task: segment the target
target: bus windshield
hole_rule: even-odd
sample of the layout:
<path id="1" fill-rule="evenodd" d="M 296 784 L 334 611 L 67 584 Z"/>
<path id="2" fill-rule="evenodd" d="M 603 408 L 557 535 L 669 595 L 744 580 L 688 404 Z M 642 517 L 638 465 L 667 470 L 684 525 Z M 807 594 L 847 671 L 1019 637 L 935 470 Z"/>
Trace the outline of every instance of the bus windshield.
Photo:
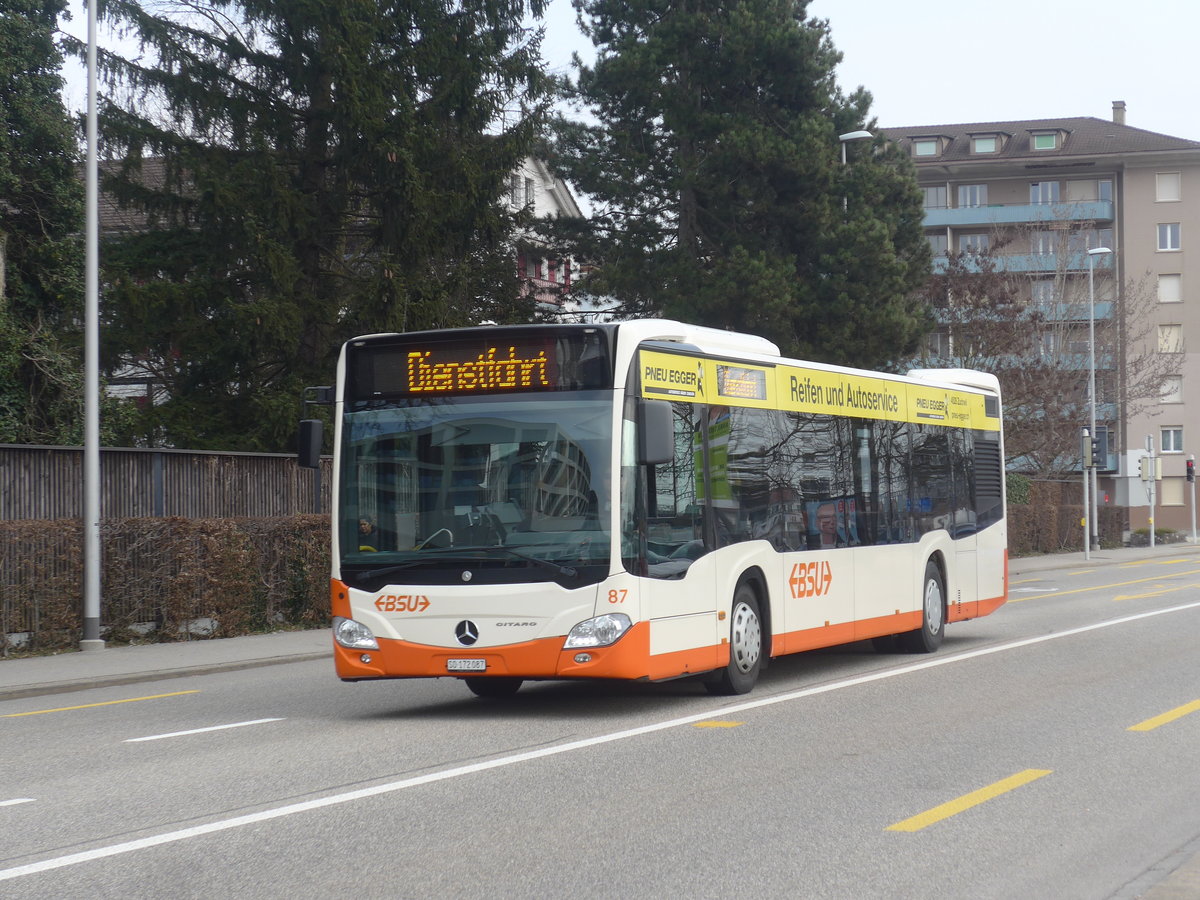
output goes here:
<path id="1" fill-rule="evenodd" d="M 349 405 L 343 422 L 338 531 L 343 579 L 369 589 L 371 582 L 450 583 L 467 578 L 484 583 L 555 580 L 574 586 L 603 578 L 609 569 L 610 529 L 612 391 L 577 391 L 538 395 L 464 396 L 417 402 L 367 402 Z"/>

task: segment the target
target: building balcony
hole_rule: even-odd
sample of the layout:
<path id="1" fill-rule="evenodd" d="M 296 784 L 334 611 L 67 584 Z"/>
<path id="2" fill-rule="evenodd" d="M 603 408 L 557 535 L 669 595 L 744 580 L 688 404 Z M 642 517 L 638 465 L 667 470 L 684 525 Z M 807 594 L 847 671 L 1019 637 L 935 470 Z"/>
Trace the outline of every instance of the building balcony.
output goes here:
<path id="1" fill-rule="evenodd" d="M 1060 271 L 1086 274 L 1089 267 L 1089 256 L 1086 250 L 1078 250 L 1066 254 L 1044 253 L 1019 253 L 997 254 L 986 257 L 995 264 L 997 271 L 1021 274 L 1056 273 Z M 1112 254 L 1101 254 L 1093 259 L 1096 272 L 1112 270 Z M 933 257 L 932 266 L 934 273 L 942 273 L 947 270 L 948 260 L 945 254 Z M 972 265 L 972 260 L 967 260 L 967 269 L 977 271 L 979 267 Z"/>
<path id="2" fill-rule="evenodd" d="M 1039 312 L 1045 321 L 1054 322 L 1087 322 L 1089 318 L 1089 303 L 1062 303 L 1060 304 L 1036 304 L 1033 308 Z M 1094 317 L 1097 322 L 1106 321 L 1112 317 L 1114 304 L 1110 301 L 1096 301 L 1094 305 Z"/>
<path id="3" fill-rule="evenodd" d="M 998 227 L 1007 225 L 1089 221 L 1096 222 L 1112 222 L 1114 218 L 1114 205 L 1112 201 L 1100 201 L 1096 200 L 1040 204 L 1021 204 L 932 209 L 925 209 L 924 227 L 928 228 L 939 227 L 961 228 L 966 227 Z"/>

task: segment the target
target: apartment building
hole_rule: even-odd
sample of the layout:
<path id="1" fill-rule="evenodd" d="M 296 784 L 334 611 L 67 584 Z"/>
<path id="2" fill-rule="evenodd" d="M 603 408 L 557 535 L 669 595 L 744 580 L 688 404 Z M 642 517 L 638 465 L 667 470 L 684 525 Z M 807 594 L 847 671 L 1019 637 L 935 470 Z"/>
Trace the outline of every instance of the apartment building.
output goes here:
<path id="1" fill-rule="evenodd" d="M 1028 279 L 1029 303 L 1085 297 L 1088 302 L 1060 304 L 1055 308 L 1074 310 L 1060 346 L 1051 348 L 1089 367 L 1089 319 L 1093 314 L 1106 339 L 1095 343 L 1097 424 L 1108 427 L 1108 447 L 1100 466 L 1100 503 L 1128 507 L 1130 528 L 1154 525 L 1190 532 L 1193 488 L 1186 480 L 1186 459 L 1200 453 L 1200 142 L 1143 130 L 1127 124 L 1125 103 L 1115 100 L 1111 121 L 1092 117 L 886 128 L 884 134 L 910 151 L 925 198 L 925 229 L 938 265 L 945 267 L 949 253 L 996 247 L 995 264 Z M 1134 402 L 1123 388 L 1147 354 L 1153 356 L 1156 391 Z M 1153 505 L 1139 475 L 1140 457 L 1147 455 L 1148 437 L 1161 464 Z M 945 334 L 930 336 L 934 354 L 949 356 L 953 349 L 939 344 Z M 1136 331 L 1140 346 L 1127 346 Z"/>

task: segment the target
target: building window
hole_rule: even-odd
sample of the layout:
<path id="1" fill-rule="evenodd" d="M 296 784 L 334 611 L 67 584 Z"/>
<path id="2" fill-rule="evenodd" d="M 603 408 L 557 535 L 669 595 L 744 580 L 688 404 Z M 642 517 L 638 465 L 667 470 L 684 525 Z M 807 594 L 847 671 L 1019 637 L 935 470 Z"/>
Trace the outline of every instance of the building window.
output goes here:
<path id="1" fill-rule="evenodd" d="M 1181 200 L 1181 173 L 1156 173 L 1156 202 L 1172 202 Z"/>
<path id="2" fill-rule="evenodd" d="M 1097 181 L 1097 199 L 1101 201 L 1107 201 L 1111 202 L 1113 198 L 1113 183 L 1111 179 L 1102 179 Z"/>
<path id="3" fill-rule="evenodd" d="M 958 251 L 961 253 L 979 253 L 987 250 L 989 246 L 989 236 L 986 232 L 976 234 L 960 234 L 958 237 Z"/>
<path id="4" fill-rule="evenodd" d="M 517 173 L 510 174 L 510 181 L 509 185 L 510 191 L 510 201 L 513 208 L 518 209 L 521 207 L 521 176 Z"/>
<path id="5" fill-rule="evenodd" d="M 1035 254 L 1046 255 L 1056 254 L 1060 248 L 1063 237 L 1063 232 L 1056 230 L 1036 230 L 1031 235 L 1031 252 Z"/>
<path id="6" fill-rule="evenodd" d="M 926 237 L 930 245 L 931 250 L 934 256 L 945 256 L 948 252 L 948 238 L 944 232 L 939 234 L 927 234 Z"/>
<path id="7" fill-rule="evenodd" d="M 1030 203 L 1037 205 L 1056 203 L 1060 202 L 1060 183 L 1055 181 L 1053 182 L 1041 182 L 1031 183 L 1030 188 Z"/>
<path id="8" fill-rule="evenodd" d="M 1163 426 L 1160 430 L 1160 442 L 1161 452 L 1166 453 L 1179 453 L 1183 452 L 1183 448 L 1182 427 L 1172 426 Z"/>
<path id="9" fill-rule="evenodd" d="M 972 153 L 979 154 L 988 154 L 997 152 L 997 138 L 994 136 L 982 136 L 972 138 Z"/>
<path id="10" fill-rule="evenodd" d="M 1181 353 L 1183 348 L 1182 326 L 1178 324 L 1158 325 L 1158 353 Z"/>
<path id="11" fill-rule="evenodd" d="M 1037 151 L 1052 150 L 1057 149 L 1058 134 L 1052 133 L 1050 134 L 1034 134 L 1032 137 L 1032 150 Z"/>
<path id="12" fill-rule="evenodd" d="M 946 359 L 950 358 L 952 353 L 950 336 L 948 333 L 940 331 L 930 332 L 926 337 L 926 357 L 936 359 Z"/>
<path id="13" fill-rule="evenodd" d="M 1158 251 L 1177 251 L 1181 249 L 1181 232 L 1179 223 L 1166 223 L 1157 225 L 1158 239 Z"/>
<path id="14" fill-rule="evenodd" d="M 947 189 L 945 185 L 937 186 L 923 187 L 924 205 L 924 209 L 942 209 L 947 208 Z"/>
<path id="15" fill-rule="evenodd" d="M 1057 297 L 1056 283 L 1054 278 L 1044 278 L 1031 281 L 1031 300 L 1034 305 L 1045 310 L 1051 308 L 1055 305 Z"/>
<path id="16" fill-rule="evenodd" d="M 1159 274 L 1158 279 L 1158 301 L 1164 303 L 1182 302 L 1182 274 Z"/>
<path id="17" fill-rule="evenodd" d="M 938 141 L 935 139 L 919 139 L 913 141 L 913 155 L 917 157 L 926 157 L 938 155 Z"/>
<path id="18" fill-rule="evenodd" d="M 1161 506 L 1182 506 L 1185 502 L 1185 494 L 1184 487 L 1186 480 L 1182 477 L 1163 477 L 1159 483 L 1158 499 Z"/>
<path id="19" fill-rule="evenodd" d="M 543 259 L 531 255 L 527 257 L 526 266 L 526 273 L 529 278 L 542 278 L 542 271 Z"/>
<path id="20" fill-rule="evenodd" d="M 987 184 L 970 184 L 958 186 L 958 207 L 979 207 L 987 205 Z"/>
<path id="21" fill-rule="evenodd" d="M 1182 388 L 1183 386 L 1183 379 L 1181 375 L 1170 375 L 1164 377 L 1160 385 L 1159 402 L 1163 404 L 1178 403 L 1183 403 L 1183 398 Z"/>
<path id="22" fill-rule="evenodd" d="M 1090 249 L 1103 248 L 1113 249 L 1113 230 L 1108 228 L 1093 229 L 1089 228 L 1070 232 L 1067 243 L 1068 251 L 1073 254 L 1083 254 Z"/>
<path id="23" fill-rule="evenodd" d="M 535 208 L 535 198 L 534 183 L 533 179 L 526 178 L 524 182 L 525 196 L 525 205 L 532 213 Z"/>

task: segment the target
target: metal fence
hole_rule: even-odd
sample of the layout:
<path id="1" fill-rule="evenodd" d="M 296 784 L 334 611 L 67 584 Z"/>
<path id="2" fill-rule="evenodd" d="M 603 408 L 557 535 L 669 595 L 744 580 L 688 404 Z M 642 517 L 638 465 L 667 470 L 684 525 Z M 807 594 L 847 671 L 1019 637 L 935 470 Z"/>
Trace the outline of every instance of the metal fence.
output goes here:
<path id="1" fill-rule="evenodd" d="M 105 518 L 153 517 L 213 518 L 283 516 L 329 511 L 332 458 L 323 458 L 321 470 L 300 469 L 293 455 L 197 451 L 192 450 L 104 448 L 100 453 L 101 487 L 101 515 Z M 83 448 L 72 447 L 0 444 L 0 520 L 81 518 L 83 507 Z"/>

